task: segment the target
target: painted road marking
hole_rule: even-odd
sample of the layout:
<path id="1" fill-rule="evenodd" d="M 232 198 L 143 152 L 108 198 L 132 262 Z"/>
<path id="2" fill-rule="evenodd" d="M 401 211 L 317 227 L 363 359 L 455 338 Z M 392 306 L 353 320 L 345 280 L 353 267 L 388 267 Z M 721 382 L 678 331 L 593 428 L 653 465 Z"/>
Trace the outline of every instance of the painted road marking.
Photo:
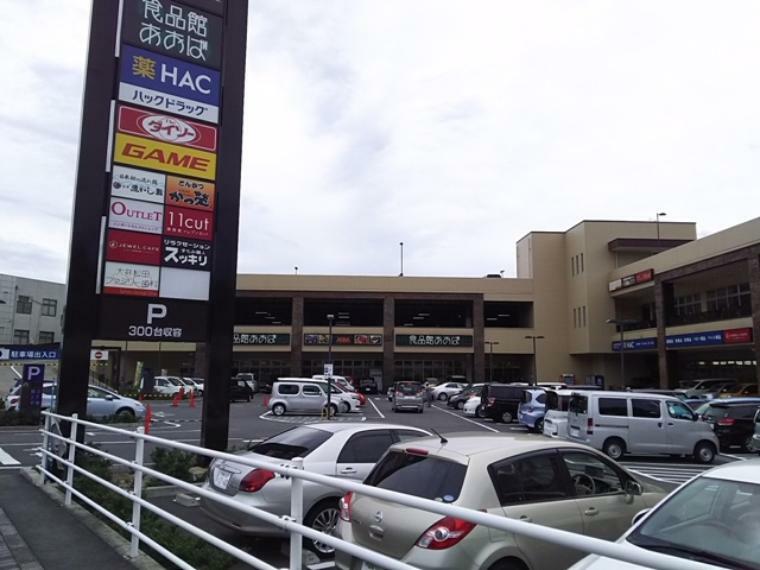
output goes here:
<path id="1" fill-rule="evenodd" d="M 385 417 L 379 409 L 372 400 L 368 398 L 369 403 L 370 403 L 375 410 L 382 419 L 385 419 Z"/>
<path id="2" fill-rule="evenodd" d="M 7 466 L 13 466 L 20 465 L 20 462 L 15 459 L 1 448 L 0 449 L 0 465 Z"/>
<path id="3" fill-rule="evenodd" d="M 459 415 L 455 413 L 445 409 L 441 408 L 437 405 L 434 404 L 432 407 L 442 412 L 446 413 L 455 417 L 461 420 L 465 421 L 492 432 L 501 433 L 500 430 L 485 425 L 465 417 Z"/>

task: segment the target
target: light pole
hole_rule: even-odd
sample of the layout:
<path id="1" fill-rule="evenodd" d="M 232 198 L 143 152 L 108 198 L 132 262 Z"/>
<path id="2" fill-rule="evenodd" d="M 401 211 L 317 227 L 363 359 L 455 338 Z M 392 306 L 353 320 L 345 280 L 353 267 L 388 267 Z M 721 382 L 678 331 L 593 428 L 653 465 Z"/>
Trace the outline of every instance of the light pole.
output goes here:
<path id="1" fill-rule="evenodd" d="M 526 335 L 524 338 L 532 340 L 533 366 L 533 382 L 528 384 L 532 385 L 537 385 L 537 352 L 536 341 L 539 340 L 544 339 L 544 336 L 540 335 Z"/>
<path id="2" fill-rule="evenodd" d="M 489 382 L 493 382 L 493 349 L 494 345 L 500 344 L 499 341 L 484 341 L 484 344 L 489 345 Z"/>
<path id="3" fill-rule="evenodd" d="M 294 269 L 295 275 L 298 275 L 298 266 L 294 266 Z"/>
<path id="4" fill-rule="evenodd" d="M 657 240 L 657 244 L 659 248 L 660 242 L 660 220 L 659 222 L 660 217 L 663 217 L 667 215 L 665 212 L 660 212 L 656 213 L 656 222 Z"/>
<path id="5" fill-rule="evenodd" d="M 331 402 L 332 380 L 333 371 L 332 370 L 332 330 L 334 318 L 334 314 L 328 314 L 326 315 L 328 322 L 328 357 L 329 373 L 327 376 L 328 391 L 327 398 L 327 413 L 329 418 L 332 412 Z"/>
<path id="6" fill-rule="evenodd" d="M 404 272 L 403 268 L 404 258 L 404 242 L 402 241 L 403 242 L 399 242 L 400 250 L 400 272 L 399 276 L 403 278 Z"/>
<path id="7" fill-rule="evenodd" d="M 624 331 L 626 326 L 634 324 L 638 321 L 627 319 L 607 319 L 606 323 L 615 325 L 618 327 L 620 335 L 620 367 L 621 385 L 625 386 L 625 348 Z"/>

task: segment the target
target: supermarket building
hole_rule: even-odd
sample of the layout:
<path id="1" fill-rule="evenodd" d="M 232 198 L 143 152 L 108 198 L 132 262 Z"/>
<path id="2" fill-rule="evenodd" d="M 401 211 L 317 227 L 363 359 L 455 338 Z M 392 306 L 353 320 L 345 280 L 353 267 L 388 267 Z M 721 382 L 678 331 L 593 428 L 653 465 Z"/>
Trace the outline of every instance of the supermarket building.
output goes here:
<path id="1" fill-rule="evenodd" d="M 517 242 L 517 277 L 450 278 L 442 277 L 277 275 L 242 274 L 238 276 L 234 361 L 236 371 L 253 371 L 259 379 L 270 380 L 283 375 L 310 375 L 322 372 L 330 344 L 336 374 L 375 378 L 387 385 L 390 379 L 421 379 L 463 375 L 470 380 L 524 380 L 535 376 L 544 381 L 573 378 L 578 383 L 603 382 L 608 386 L 671 386 L 686 378 L 729 377 L 748 382 L 760 382 L 757 366 L 760 330 L 760 217 L 697 240 L 694 223 L 585 220 L 565 231 L 532 231 Z M 97 341 L 94 346 L 109 350 L 109 361 L 98 363 L 94 372 L 116 383 L 131 383 L 142 367 L 191 375 L 203 348 L 190 344 Z M 621 379 L 620 325 L 608 320 L 623 322 L 625 380 Z M 333 315 L 332 339 L 327 317 Z"/>

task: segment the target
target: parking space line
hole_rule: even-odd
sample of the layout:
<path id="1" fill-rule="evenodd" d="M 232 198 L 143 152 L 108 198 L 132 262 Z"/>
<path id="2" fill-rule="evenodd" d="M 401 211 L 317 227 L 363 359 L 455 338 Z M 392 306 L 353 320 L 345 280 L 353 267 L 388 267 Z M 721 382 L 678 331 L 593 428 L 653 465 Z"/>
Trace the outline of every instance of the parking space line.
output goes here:
<path id="1" fill-rule="evenodd" d="M 378 414 L 382 419 L 385 419 L 385 417 L 379 409 L 374 403 L 371 398 L 367 398 L 367 402 L 368 400 L 369 402 Z"/>
<path id="2" fill-rule="evenodd" d="M 498 433 L 501 433 L 500 430 L 485 425 L 465 417 L 459 415 L 455 413 L 445 409 L 441 408 L 437 405 L 433 405 L 432 407 L 457 418 L 470 423 L 487 430 Z"/>
<path id="3" fill-rule="evenodd" d="M 0 465 L 7 466 L 15 466 L 20 465 L 20 462 L 15 459 L 1 448 L 0 449 Z"/>

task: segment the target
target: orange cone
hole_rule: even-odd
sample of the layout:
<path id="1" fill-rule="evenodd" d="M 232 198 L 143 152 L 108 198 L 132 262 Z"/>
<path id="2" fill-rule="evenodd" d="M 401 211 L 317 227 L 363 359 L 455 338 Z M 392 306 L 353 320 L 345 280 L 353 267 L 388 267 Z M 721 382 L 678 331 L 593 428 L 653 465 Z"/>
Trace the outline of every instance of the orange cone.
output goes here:
<path id="1" fill-rule="evenodd" d="M 194 408 L 196 407 L 195 396 L 195 392 L 193 389 L 190 393 L 189 400 L 189 406 L 190 408 Z"/>
<path id="2" fill-rule="evenodd" d="M 181 393 L 178 392 L 172 399 L 172 403 L 171 406 L 173 407 L 177 407 L 179 406 L 179 402 L 182 396 L 181 397 Z"/>
<path id="3" fill-rule="evenodd" d="M 144 424 L 144 433 L 149 434 L 151 425 L 152 417 L 153 413 L 150 404 L 148 404 L 146 410 Z"/>

